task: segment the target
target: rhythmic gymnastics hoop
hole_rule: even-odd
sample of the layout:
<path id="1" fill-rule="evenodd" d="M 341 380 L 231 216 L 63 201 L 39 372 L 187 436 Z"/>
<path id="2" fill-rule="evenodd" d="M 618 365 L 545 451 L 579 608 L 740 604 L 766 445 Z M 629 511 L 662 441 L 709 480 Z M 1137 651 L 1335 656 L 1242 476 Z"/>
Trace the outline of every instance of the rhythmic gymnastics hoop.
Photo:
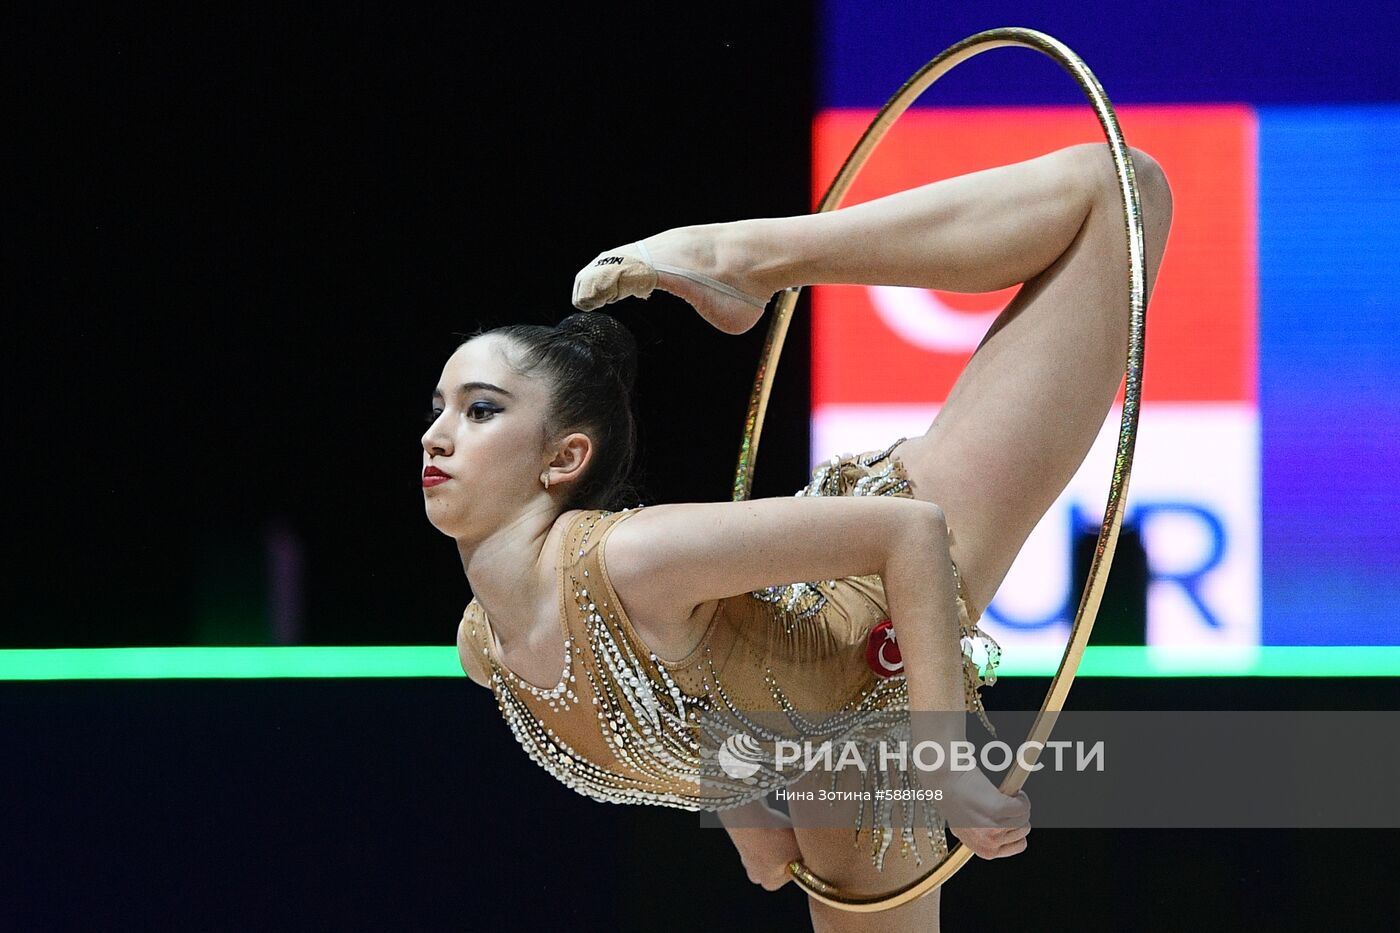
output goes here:
<path id="1" fill-rule="evenodd" d="M 1062 660 L 1026 741 L 1033 766 L 1050 734 L 1055 715 L 1063 709 L 1099 609 L 1122 520 L 1122 503 L 1129 483 L 1138 420 L 1145 335 L 1145 238 L 1134 168 L 1115 113 L 1099 81 L 1080 57 L 1061 42 L 1035 29 L 1004 27 L 979 32 L 944 50 L 912 76 L 879 111 L 842 166 L 816 211 L 835 210 L 881 139 L 920 94 L 959 63 L 991 49 L 1014 45 L 1034 49 L 1053 59 L 1075 79 L 1093 107 L 1104 132 L 1116 168 L 1128 245 L 1130 327 L 1127 352 L 1125 396 L 1111 486 L 1097 544 Z M 749 498 L 761 429 L 778 360 L 800 288 L 784 290 L 776 305 L 761 355 L 746 417 L 733 490 L 735 502 Z M 799 859 L 787 865 L 797 884 L 814 898 L 842 910 L 870 913 L 895 908 L 936 890 L 971 858 L 972 852 L 959 842 L 933 870 L 885 894 L 863 895 L 843 891 L 810 871 Z M 1017 763 L 999 787 L 1002 792 L 1015 797 L 1030 773 L 1018 754 Z"/>

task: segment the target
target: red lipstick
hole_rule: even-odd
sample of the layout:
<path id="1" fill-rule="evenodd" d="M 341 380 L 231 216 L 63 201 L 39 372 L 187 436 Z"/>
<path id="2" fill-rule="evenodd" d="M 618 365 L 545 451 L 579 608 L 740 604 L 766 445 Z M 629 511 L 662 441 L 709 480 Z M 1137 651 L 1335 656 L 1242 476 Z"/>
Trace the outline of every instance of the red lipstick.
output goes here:
<path id="1" fill-rule="evenodd" d="M 424 469 L 422 481 L 422 487 L 426 489 L 440 484 L 448 480 L 452 477 L 443 471 L 434 466 L 429 466 Z"/>

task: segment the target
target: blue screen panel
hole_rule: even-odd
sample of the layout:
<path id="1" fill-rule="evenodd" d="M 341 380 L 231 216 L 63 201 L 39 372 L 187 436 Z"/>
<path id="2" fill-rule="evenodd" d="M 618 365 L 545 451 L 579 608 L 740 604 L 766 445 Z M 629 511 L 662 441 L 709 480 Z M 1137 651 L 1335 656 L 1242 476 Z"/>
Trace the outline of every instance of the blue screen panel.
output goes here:
<path id="1" fill-rule="evenodd" d="M 1397 644 L 1400 586 L 1400 369 L 1400 118 L 1400 106 L 1315 107 L 1259 107 L 1260 379 L 1262 496 L 1263 642 L 1267 644 Z"/>

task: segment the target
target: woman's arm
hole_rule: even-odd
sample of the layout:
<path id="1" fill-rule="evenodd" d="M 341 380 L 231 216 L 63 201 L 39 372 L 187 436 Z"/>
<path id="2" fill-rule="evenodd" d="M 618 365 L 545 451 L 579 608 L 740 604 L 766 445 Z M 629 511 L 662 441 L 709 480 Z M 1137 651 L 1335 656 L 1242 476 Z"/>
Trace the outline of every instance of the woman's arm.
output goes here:
<path id="1" fill-rule="evenodd" d="M 625 608 L 634 599 L 651 611 L 667 606 L 663 619 L 686 619 L 700 603 L 770 586 L 872 573 L 881 575 L 905 670 L 916 741 L 933 740 L 944 746 L 966 739 L 963 657 L 947 526 L 942 510 L 934 503 L 903 497 L 780 497 L 734 502 L 666 504 L 645 508 L 610 532 L 607 557 L 610 579 Z M 980 770 L 955 774 L 922 775 L 945 792 L 943 809 L 959 838 L 977 854 L 989 859 L 1021 851 L 1030 806 L 1023 793 L 1014 798 L 1000 794 Z M 930 718 L 923 711 L 960 714 Z"/>
<path id="2" fill-rule="evenodd" d="M 625 605 L 635 601 L 651 610 L 665 609 L 663 618 L 683 618 L 704 602 L 775 585 L 884 572 L 893 549 L 933 544 L 927 529 L 943 525 L 941 509 L 926 501 L 894 496 L 835 496 L 827 497 L 776 497 L 734 502 L 661 504 L 647 507 L 609 533 L 607 548 L 608 573 Z M 923 549 L 922 556 L 933 562 L 938 554 Z"/>
<path id="3" fill-rule="evenodd" d="M 881 575 L 909 686 L 911 710 L 965 711 L 959 625 L 946 522 L 941 509 L 931 502 L 904 497 L 833 496 L 829 497 L 777 497 L 737 502 L 665 504 L 645 508 L 609 533 L 607 559 L 610 578 L 625 607 L 634 601 L 667 619 L 686 619 L 701 603 L 770 586 L 875 573 Z"/>

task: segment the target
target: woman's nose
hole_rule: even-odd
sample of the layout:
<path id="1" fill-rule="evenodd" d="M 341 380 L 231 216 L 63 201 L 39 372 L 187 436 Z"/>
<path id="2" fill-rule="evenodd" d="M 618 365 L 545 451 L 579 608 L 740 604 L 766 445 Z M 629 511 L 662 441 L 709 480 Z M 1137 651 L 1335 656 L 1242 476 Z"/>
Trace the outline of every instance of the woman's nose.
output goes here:
<path id="1" fill-rule="evenodd" d="M 438 423 L 434 422 L 422 436 L 421 441 L 424 450 L 430 455 L 445 455 L 450 453 L 448 440 L 444 433 L 438 429 Z"/>

